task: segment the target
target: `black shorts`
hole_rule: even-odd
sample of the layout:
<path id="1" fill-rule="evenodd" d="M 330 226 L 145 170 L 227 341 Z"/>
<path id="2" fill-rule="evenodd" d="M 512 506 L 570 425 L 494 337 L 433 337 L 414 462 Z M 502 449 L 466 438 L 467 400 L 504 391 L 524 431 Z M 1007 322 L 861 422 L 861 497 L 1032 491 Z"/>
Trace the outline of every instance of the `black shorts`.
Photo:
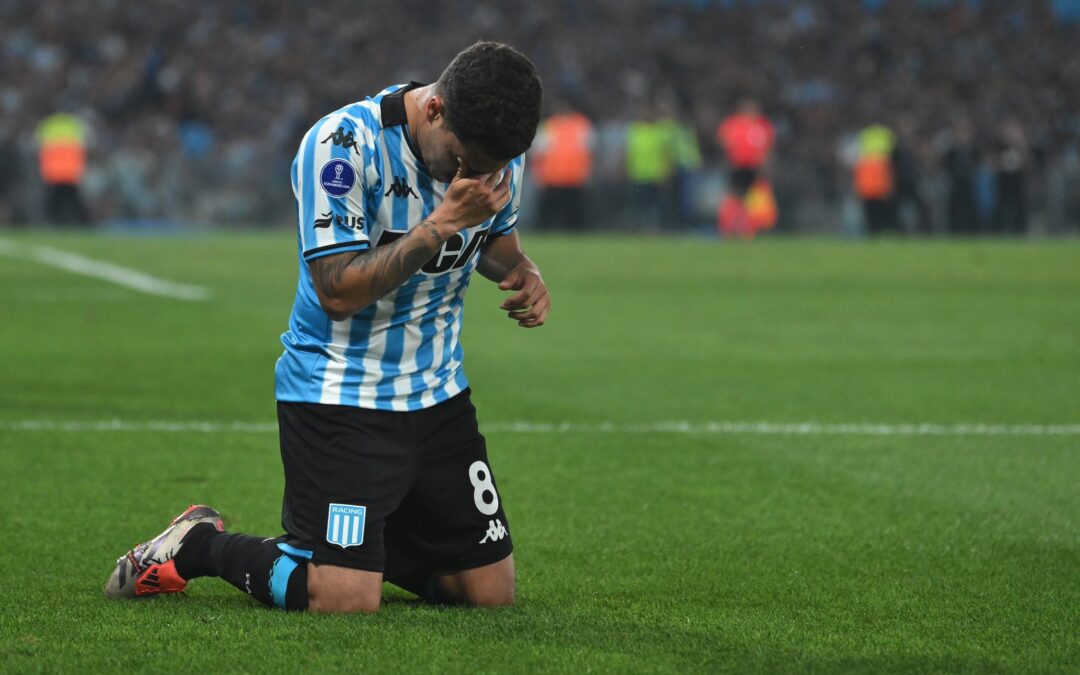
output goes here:
<path id="1" fill-rule="evenodd" d="M 759 173 L 758 168 L 745 167 L 732 169 L 729 175 L 729 181 L 731 188 L 738 196 L 743 197 L 747 194 L 753 185 L 757 180 Z"/>
<path id="2" fill-rule="evenodd" d="M 386 573 L 387 580 L 423 572 L 450 572 L 478 567 L 501 560 L 513 552 L 507 519 L 490 469 L 484 437 L 480 433 L 469 390 L 428 409 L 410 412 L 378 411 L 338 405 L 278 402 L 281 453 L 286 481 L 281 520 L 288 545 L 311 552 L 311 562 Z"/>

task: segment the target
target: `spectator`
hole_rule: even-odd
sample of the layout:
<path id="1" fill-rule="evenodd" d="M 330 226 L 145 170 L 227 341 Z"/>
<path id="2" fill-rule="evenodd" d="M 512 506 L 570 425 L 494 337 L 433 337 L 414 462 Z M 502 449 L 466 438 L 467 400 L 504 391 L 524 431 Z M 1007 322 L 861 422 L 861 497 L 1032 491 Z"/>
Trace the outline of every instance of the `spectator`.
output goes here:
<path id="1" fill-rule="evenodd" d="M 33 214 L 33 129 L 59 100 L 76 101 L 95 131 L 95 171 L 119 152 L 140 175 L 130 183 L 150 186 L 150 196 L 136 206 L 117 198 L 107 176 L 88 176 L 84 192 L 94 213 L 109 218 L 150 208 L 150 216 L 201 220 L 282 223 L 293 216 L 282 185 L 302 131 L 329 106 L 346 105 L 382 88 L 386 77 L 432 79 L 429 63 L 453 56 L 466 41 L 493 36 L 516 45 L 535 60 L 549 96 L 571 97 L 588 112 L 596 129 L 618 133 L 634 106 L 654 91 L 677 91 L 693 108 L 679 111 L 700 138 L 713 133 L 725 92 L 743 91 L 760 101 L 784 146 L 784 163 L 771 172 L 791 223 L 828 222 L 851 192 L 845 169 L 832 150 L 871 118 L 898 129 L 920 176 L 943 171 L 946 149 L 934 156 L 918 152 L 920 142 L 943 132 L 943 120 L 969 114 L 972 141 L 950 160 L 993 163 L 979 194 L 993 199 L 999 155 L 993 143 L 999 122 L 1012 116 L 1023 127 L 1026 144 L 1046 149 L 1046 157 L 1032 151 L 1023 172 L 1028 189 L 1046 184 L 1046 170 L 1060 165 L 1065 149 L 1080 139 L 1080 50 L 1075 49 L 1080 30 L 1072 0 L 833 2 L 821 0 L 596 0 L 588 3 L 504 2 L 379 3 L 379 11 L 358 14 L 347 0 L 316 3 L 207 3 L 160 0 L 120 5 L 110 0 L 0 2 L 0 115 L 16 138 L 24 189 L 14 194 L 16 212 Z M 622 143 L 600 138 L 589 199 L 606 204 L 596 215 L 612 214 L 613 197 L 626 196 L 626 173 L 614 184 L 603 165 L 620 153 Z M 953 212 L 949 227 L 977 231 L 977 210 L 957 188 L 952 210 L 936 203 L 930 212 Z M 412 25 L 420 51 L 391 49 L 397 25 Z M 167 131 L 169 185 L 164 185 L 157 145 Z M 718 161 L 708 143 L 703 174 L 714 175 Z M 897 196 L 904 205 L 905 172 L 897 171 Z M 1028 192 L 1023 212 L 1046 207 Z M 710 182 L 697 182 L 699 195 L 714 189 Z M 682 179 L 681 205 L 692 184 Z M 450 18 L 462 31 L 442 30 Z M 905 119 L 911 127 L 911 140 L 901 127 Z M 649 58 L 623 58 L 630 51 Z M 140 160 L 149 149 L 155 161 Z"/>
<path id="2" fill-rule="evenodd" d="M 659 124 L 670 146 L 670 152 L 673 169 L 670 187 L 667 196 L 665 223 L 670 227 L 692 228 L 697 216 L 695 200 L 698 176 L 702 165 L 702 158 L 696 130 L 677 115 L 672 105 L 662 105 Z"/>
<path id="3" fill-rule="evenodd" d="M 17 145 L 11 137 L 8 125 L 0 120 L 0 224 L 17 223 L 23 221 L 23 215 L 17 211 L 17 196 L 20 191 L 20 159 Z"/>
<path id="4" fill-rule="evenodd" d="M 896 142 L 891 155 L 892 171 L 895 180 L 894 209 L 898 224 L 903 231 L 910 233 L 929 234 L 931 230 L 929 207 L 922 195 L 919 162 L 915 152 L 918 136 L 910 119 L 906 118 L 900 121 Z"/>
<path id="5" fill-rule="evenodd" d="M 1027 230 L 1027 178 L 1031 164 L 1031 154 L 1024 129 L 1016 119 L 1005 121 L 999 128 L 994 146 L 995 152 L 994 164 L 995 168 L 997 202 L 994 211 L 994 232 L 1006 234 L 1024 234 Z"/>
<path id="6" fill-rule="evenodd" d="M 946 147 L 943 158 L 943 163 L 948 176 L 948 230 L 954 234 L 974 234 L 980 231 L 980 220 L 976 200 L 976 175 L 978 163 L 978 155 L 974 143 L 974 131 L 970 122 L 964 118 L 954 124 L 951 132 L 946 138 Z"/>

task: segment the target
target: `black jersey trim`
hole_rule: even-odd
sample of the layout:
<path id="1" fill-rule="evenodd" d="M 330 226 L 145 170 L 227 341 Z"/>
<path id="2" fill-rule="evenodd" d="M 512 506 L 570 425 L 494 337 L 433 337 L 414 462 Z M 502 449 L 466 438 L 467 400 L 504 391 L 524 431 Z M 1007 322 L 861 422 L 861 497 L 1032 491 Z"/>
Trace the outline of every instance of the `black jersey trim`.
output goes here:
<path id="1" fill-rule="evenodd" d="M 383 96 L 380 102 L 381 119 L 383 128 L 401 125 L 405 127 L 404 137 L 410 150 L 419 161 L 423 164 L 423 158 L 419 149 L 415 144 L 408 130 L 408 122 L 404 97 L 405 93 L 414 89 L 427 85 L 413 80 L 409 84 L 394 92 Z"/>
<path id="2" fill-rule="evenodd" d="M 323 256 L 341 249 L 349 248 L 359 250 L 366 250 L 371 247 L 370 242 L 354 240 L 355 241 L 340 242 L 308 250 L 304 252 L 303 256 L 306 262 L 315 258 Z"/>
<path id="3" fill-rule="evenodd" d="M 398 125 L 407 124 L 407 116 L 405 108 L 404 97 L 405 93 L 412 90 L 427 85 L 412 80 L 409 84 L 394 92 L 383 96 L 380 103 L 382 125 L 384 128 Z"/>
<path id="4" fill-rule="evenodd" d="M 519 210 L 514 210 L 507 218 L 505 223 L 497 229 L 491 230 L 490 234 L 496 236 L 502 236 L 510 233 L 515 228 L 518 218 Z"/>

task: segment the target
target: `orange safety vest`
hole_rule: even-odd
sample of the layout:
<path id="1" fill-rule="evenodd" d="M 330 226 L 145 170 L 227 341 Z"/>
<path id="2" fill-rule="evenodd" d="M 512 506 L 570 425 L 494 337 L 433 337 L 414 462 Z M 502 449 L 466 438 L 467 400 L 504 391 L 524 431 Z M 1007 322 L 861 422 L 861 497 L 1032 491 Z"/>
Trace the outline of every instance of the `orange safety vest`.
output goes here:
<path id="1" fill-rule="evenodd" d="M 854 188 L 860 199 L 869 200 L 885 199 L 891 196 L 893 191 L 893 172 L 891 162 L 888 156 L 876 154 L 862 157 L 856 164 L 854 170 Z"/>
<path id="2" fill-rule="evenodd" d="M 81 182 L 86 169 L 86 155 L 84 147 L 80 143 L 69 141 L 54 141 L 41 144 L 39 152 L 39 159 L 41 178 L 48 185 L 67 184 L 77 184 Z"/>
<path id="3" fill-rule="evenodd" d="M 550 117 L 544 124 L 543 131 L 547 139 L 544 147 L 532 161 L 532 174 L 538 185 L 550 187 L 580 187 L 586 183 L 591 173 L 592 163 L 592 151 L 589 145 L 592 126 L 587 117 L 580 113 L 567 113 Z"/>
<path id="4" fill-rule="evenodd" d="M 36 134 L 39 147 L 39 164 L 42 180 L 49 185 L 78 184 L 82 180 L 86 167 L 86 157 L 85 146 L 86 128 L 83 122 L 76 116 L 61 112 L 47 116 L 39 125 Z"/>

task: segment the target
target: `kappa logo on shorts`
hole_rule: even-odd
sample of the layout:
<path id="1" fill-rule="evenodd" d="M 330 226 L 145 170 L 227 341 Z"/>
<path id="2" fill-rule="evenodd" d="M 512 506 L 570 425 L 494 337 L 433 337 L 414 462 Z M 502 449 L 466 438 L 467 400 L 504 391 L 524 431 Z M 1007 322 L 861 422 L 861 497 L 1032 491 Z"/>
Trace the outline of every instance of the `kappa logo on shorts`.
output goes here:
<path id="1" fill-rule="evenodd" d="M 326 539 L 329 543 L 346 548 L 353 546 L 358 546 L 363 543 L 366 514 L 366 507 L 353 505 L 330 503 L 328 514 Z"/>
<path id="2" fill-rule="evenodd" d="M 509 535 L 507 528 L 501 523 L 501 519 L 496 519 L 494 520 L 489 520 L 489 526 L 484 537 L 479 542 L 480 545 L 491 541 L 498 541 Z"/>

